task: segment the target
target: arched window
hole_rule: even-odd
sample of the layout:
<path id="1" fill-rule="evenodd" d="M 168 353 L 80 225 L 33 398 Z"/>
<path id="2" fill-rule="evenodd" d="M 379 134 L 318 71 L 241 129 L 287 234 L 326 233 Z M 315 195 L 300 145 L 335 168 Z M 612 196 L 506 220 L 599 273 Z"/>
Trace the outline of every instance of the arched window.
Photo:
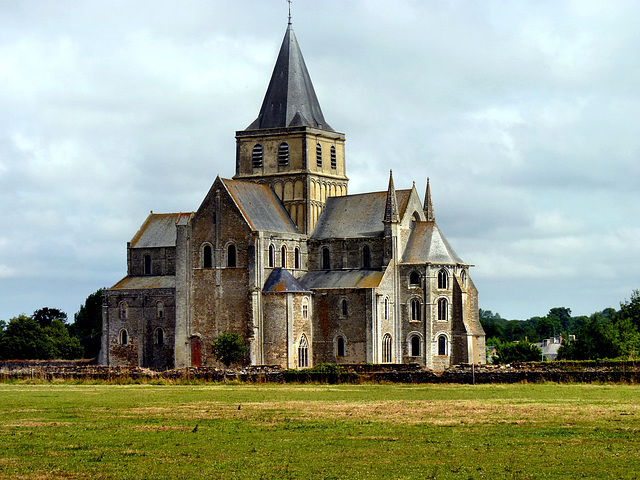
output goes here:
<path id="1" fill-rule="evenodd" d="M 286 258 L 287 254 L 287 250 L 285 245 L 282 245 L 281 250 L 281 264 L 282 268 L 286 268 L 287 266 Z"/>
<path id="2" fill-rule="evenodd" d="M 307 319 L 309 315 L 309 303 L 307 298 L 303 298 L 302 303 L 302 315 L 303 319 Z"/>
<path id="3" fill-rule="evenodd" d="M 300 251 L 298 247 L 297 246 L 294 250 L 294 268 L 296 269 L 300 269 Z"/>
<path id="4" fill-rule="evenodd" d="M 420 282 L 420 277 L 418 273 L 414 271 L 410 273 L 410 276 L 409 281 L 411 286 L 419 286 Z"/>
<path id="5" fill-rule="evenodd" d="M 122 329 L 120 332 L 119 339 L 120 345 L 127 345 L 128 343 L 128 333 L 126 329 Z"/>
<path id="6" fill-rule="evenodd" d="M 371 257 L 370 248 L 368 245 L 364 245 L 362 249 L 362 268 L 365 269 L 369 269 L 371 266 Z"/>
<path id="7" fill-rule="evenodd" d="M 467 275 L 466 270 L 462 270 L 461 274 L 461 278 L 462 286 L 465 287 L 467 286 Z"/>
<path id="8" fill-rule="evenodd" d="M 411 337 L 411 356 L 415 357 L 420 356 L 420 337 L 416 336 Z"/>
<path id="9" fill-rule="evenodd" d="M 263 165 L 263 147 L 261 144 L 257 144 L 253 147 L 252 154 L 252 164 L 253 168 L 261 168 Z"/>
<path id="10" fill-rule="evenodd" d="M 447 299 L 441 297 L 438 301 L 438 320 L 440 321 L 444 321 L 448 320 L 448 303 Z"/>
<path id="11" fill-rule="evenodd" d="M 446 356 L 447 354 L 447 340 L 445 336 L 441 335 L 438 339 L 438 355 L 441 356 Z"/>
<path id="12" fill-rule="evenodd" d="M 322 269 L 326 270 L 330 269 L 330 252 L 328 247 L 323 247 L 322 250 Z"/>
<path id="13" fill-rule="evenodd" d="M 269 245 L 268 256 L 268 266 L 270 267 L 274 267 L 274 247 L 273 245 Z"/>
<path id="14" fill-rule="evenodd" d="M 347 316 L 348 314 L 348 303 L 346 299 L 342 299 L 340 304 L 341 306 L 341 315 L 343 316 Z"/>
<path id="15" fill-rule="evenodd" d="M 144 275 L 151 275 L 152 271 L 152 267 L 151 256 L 147 254 L 145 255 L 144 256 Z"/>
<path id="16" fill-rule="evenodd" d="M 203 248 L 203 259 L 202 264 L 203 268 L 212 268 L 213 261 L 212 256 L 212 247 L 209 245 L 205 245 Z"/>
<path id="17" fill-rule="evenodd" d="M 388 297 L 385 297 L 384 302 L 384 318 L 387 319 L 389 318 L 389 301 Z"/>
<path id="18" fill-rule="evenodd" d="M 157 328 L 154 333 L 154 343 L 157 345 L 164 345 L 165 343 L 165 334 L 163 329 L 161 328 Z"/>
<path id="19" fill-rule="evenodd" d="M 448 277 L 447 272 L 445 269 L 441 269 L 438 273 L 438 288 L 441 289 L 447 289 L 447 283 Z"/>
<path id="20" fill-rule="evenodd" d="M 342 336 L 338 336 L 336 340 L 336 356 L 341 357 L 345 356 L 345 341 L 343 337 Z"/>
<path id="21" fill-rule="evenodd" d="M 391 335 L 387 333 L 383 336 L 382 353 L 382 363 L 390 363 L 392 360 L 392 340 Z"/>
<path id="22" fill-rule="evenodd" d="M 411 320 L 413 321 L 417 321 L 421 320 L 421 305 L 419 300 L 417 299 L 412 299 L 410 303 L 411 305 Z"/>
<path id="23" fill-rule="evenodd" d="M 237 261 L 236 246 L 233 244 L 229 244 L 227 247 L 227 267 L 236 267 L 237 265 Z"/>
<path id="24" fill-rule="evenodd" d="M 298 368 L 304 368 L 309 366 L 308 355 L 309 345 L 306 336 L 303 334 L 300 340 L 298 351 Z"/>
<path id="25" fill-rule="evenodd" d="M 322 168 L 322 147 L 320 143 L 317 143 L 316 148 L 316 160 L 317 166 L 318 168 Z"/>
<path id="26" fill-rule="evenodd" d="M 331 158 L 331 168 L 336 170 L 337 166 L 336 146 L 331 146 L 330 152 Z"/>
<path id="27" fill-rule="evenodd" d="M 156 304 L 156 317 L 159 318 L 164 318 L 164 306 L 163 302 L 159 301 Z"/>
<path id="28" fill-rule="evenodd" d="M 119 318 L 125 321 L 128 317 L 128 306 L 126 302 L 120 302 L 119 305 Z"/>
<path id="29" fill-rule="evenodd" d="M 288 143 L 284 142 L 279 145 L 278 152 L 278 165 L 281 167 L 285 167 L 289 166 L 289 147 Z"/>

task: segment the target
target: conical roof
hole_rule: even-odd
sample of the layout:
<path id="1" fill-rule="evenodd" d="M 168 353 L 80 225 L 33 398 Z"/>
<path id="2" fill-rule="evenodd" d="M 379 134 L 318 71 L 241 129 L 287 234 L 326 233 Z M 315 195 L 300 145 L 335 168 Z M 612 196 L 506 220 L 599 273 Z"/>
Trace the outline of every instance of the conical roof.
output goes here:
<path id="1" fill-rule="evenodd" d="M 307 126 L 334 131 L 325 121 L 300 49 L 291 25 L 288 25 L 267 91 L 258 117 L 246 130 L 274 128 L 284 128 L 294 126 Z"/>

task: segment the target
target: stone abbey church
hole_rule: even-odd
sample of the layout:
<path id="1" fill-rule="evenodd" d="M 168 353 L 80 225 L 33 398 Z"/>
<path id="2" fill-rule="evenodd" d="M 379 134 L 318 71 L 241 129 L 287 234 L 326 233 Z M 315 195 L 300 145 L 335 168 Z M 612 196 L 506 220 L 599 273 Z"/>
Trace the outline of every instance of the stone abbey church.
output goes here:
<path id="1" fill-rule="evenodd" d="M 485 363 L 485 336 L 478 318 L 478 295 L 466 264 L 454 251 L 436 224 L 428 181 L 423 204 L 415 188 L 396 190 L 391 173 L 385 191 L 349 195 L 343 134 L 333 130 L 325 120 L 293 30 L 288 26 L 258 118 L 249 127 L 236 133 L 236 171 L 232 179 L 217 177 L 196 212 L 150 214 L 127 245 L 127 275 L 104 293 L 101 363 L 114 366 L 139 366 L 157 369 L 218 365 L 212 353 L 212 339 L 224 332 L 239 333 L 249 347 L 245 364 L 304 368 L 320 363 L 417 363 L 437 371 L 462 362 Z"/>

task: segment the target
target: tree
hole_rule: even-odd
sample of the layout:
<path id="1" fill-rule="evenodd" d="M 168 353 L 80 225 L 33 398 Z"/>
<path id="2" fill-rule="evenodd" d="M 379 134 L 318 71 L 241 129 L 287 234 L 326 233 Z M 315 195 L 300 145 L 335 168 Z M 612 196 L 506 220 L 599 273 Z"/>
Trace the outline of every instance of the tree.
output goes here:
<path id="1" fill-rule="evenodd" d="M 102 289 L 100 289 L 89 295 L 79 310 L 74 316 L 74 322 L 70 327 L 70 333 L 74 336 L 78 337 L 84 349 L 84 358 L 93 358 L 98 355 L 100 348 L 100 343 L 102 331 Z"/>
<path id="2" fill-rule="evenodd" d="M 0 359 L 73 359 L 81 357 L 82 349 L 77 338 L 70 336 L 64 323 L 58 319 L 53 319 L 49 325 L 43 328 L 31 317 L 21 315 L 10 320 L 6 329 L 0 339 Z"/>
<path id="3" fill-rule="evenodd" d="M 507 363 L 520 362 L 539 361 L 541 360 L 542 352 L 537 346 L 525 341 L 521 341 L 517 342 L 507 342 L 496 345 L 497 356 L 496 363 L 506 364 Z"/>
<path id="4" fill-rule="evenodd" d="M 620 304 L 620 309 L 619 316 L 623 318 L 629 318 L 636 327 L 640 330 L 640 291 L 636 289 L 632 291 L 631 297 L 629 301 L 625 301 Z"/>
<path id="5" fill-rule="evenodd" d="M 31 317 L 21 315 L 10 320 L 0 340 L 0 359 L 31 359 L 40 358 L 40 353 L 43 349 L 42 340 L 42 329 L 38 323 Z"/>
<path id="6" fill-rule="evenodd" d="M 35 311 L 32 318 L 42 327 L 47 327 L 51 324 L 53 320 L 60 320 L 63 324 L 67 322 L 67 314 L 59 309 L 53 308 L 44 307 Z"/>
<path id="7" fill-rule="evenodd" d="M 212 344 L 214 356 L 227 367 L 228 367 L 233 363 L 242 359 L 248 350 L 248 349 L 239 333 L 224 332 L 213 340 Z"/>
<path id="8" fill-rule="evenodd" d="M 44 349 L 40 358 L 67 359 L 75 359 L 82 358 L 84 350 L 77 337 L 72 337 L 64 323 L 60 320 L 54 319 L 49 326 L 43 329 L 43 345 Z"/>

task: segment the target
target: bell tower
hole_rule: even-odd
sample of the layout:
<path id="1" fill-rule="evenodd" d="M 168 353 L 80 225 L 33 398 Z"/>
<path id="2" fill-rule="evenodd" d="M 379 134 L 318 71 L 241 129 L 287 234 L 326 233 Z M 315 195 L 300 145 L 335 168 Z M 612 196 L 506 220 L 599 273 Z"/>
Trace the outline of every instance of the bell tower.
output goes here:
<path id="1" fill-rule="evenodd" d="M 348 182 L 345 166 L 345 135 L 334 131 L 325 121 L 300 49 L 292 27 L 289 23 L 258 117 L 247 129 L 236 132 L 236 173 L 234 179 L 257 182 L 269 185 L 280 199 L 301 233 L 311 234 L 328 197 L 346 195 Z"/>

